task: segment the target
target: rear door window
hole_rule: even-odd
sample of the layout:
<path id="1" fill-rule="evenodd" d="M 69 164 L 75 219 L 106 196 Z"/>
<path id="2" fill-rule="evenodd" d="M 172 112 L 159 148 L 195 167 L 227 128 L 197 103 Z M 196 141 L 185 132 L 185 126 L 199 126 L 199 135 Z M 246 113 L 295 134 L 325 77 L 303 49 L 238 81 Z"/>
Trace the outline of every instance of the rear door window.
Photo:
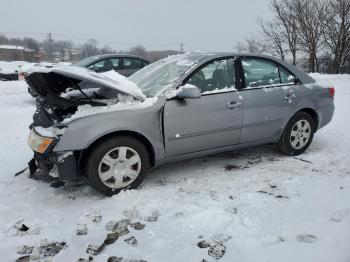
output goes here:
<path id="1" fill-rule="evenodd" d="M 280 84 L 280 79 L 278 65 L 270 61 L 262 59 L 248 58 L 243 58 L 242 61 L 246 86 L 248 88 L 271 86 L 278 84 Z"/>
<path id="2" fill-rule="evenodd" d="M 283 67 L 281 66 L 279 66 L 280 77 L 281 79 L 281 84 L 294 84 L 295 82 L 296 77 L 291 73 Z"/>
<path id="3" fill-rule="evenodd" d="M 145 62 L 139 59 L 133 58 L 125 58 L 123 59 L 124 61 L 124 69 L 139 69 L 144 67 L 145 66 Z"/>

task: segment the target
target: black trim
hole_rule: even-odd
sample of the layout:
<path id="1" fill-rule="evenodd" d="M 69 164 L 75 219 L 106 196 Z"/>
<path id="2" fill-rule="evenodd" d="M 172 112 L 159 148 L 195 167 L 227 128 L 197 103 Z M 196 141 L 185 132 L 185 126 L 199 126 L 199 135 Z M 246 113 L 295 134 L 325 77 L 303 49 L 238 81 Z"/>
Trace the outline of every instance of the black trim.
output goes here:
<path id="1" fill-rule="evenodd" d="M 277 119 L 268 121 L 260 122 L 249 124 L 243 126 L 243 128 L 247 128 L 259 126 L 271 124 L 282 122 L 284 120 L 281 118 L 279 119 Z"/>
<path id="2" fill-rule="evenodd" d="M 206 131 L 199 132 L 188 134 L 181 135 L 178 137 L 169 137 L 168 140 L 169 141 L 179 140 L 193 137 L 205 135 L 218 133 L 223 132 L 230 131 L 247 128 L 265 125 L 277 123 L 282 122 L 283 120 L 281 117 L 280 119 L 270 120 L 271 121 L 260 122 L 244 125 L 241 127 L 232 127 L 221 129 Z"/>
<path id="3" fill-rule="evenodd" d="M 242 128 L 240 127 L 236 126 L 238 127 L 232 127 L 221 129 L 219 129 L 207 131 L 198 132 L 194 133 L 181 135 L 178 137 L 170 137 L 169 136 L 168 141 L 171 141 L 183 139 L 192 137 L 205 135 L 218 133 L 223 132 L 237 130 Z"/>
<path id="4" fill-rule="evenodd" d="M 259 87 L 251 87 L 245 88 L 239 91 L 249 91 L 261 89 L 266 89 L 275 88 L 282 87 L 291 86 L 295 86 L 299 84 L 282 84 L 278 85 L 265 86 Z"/>

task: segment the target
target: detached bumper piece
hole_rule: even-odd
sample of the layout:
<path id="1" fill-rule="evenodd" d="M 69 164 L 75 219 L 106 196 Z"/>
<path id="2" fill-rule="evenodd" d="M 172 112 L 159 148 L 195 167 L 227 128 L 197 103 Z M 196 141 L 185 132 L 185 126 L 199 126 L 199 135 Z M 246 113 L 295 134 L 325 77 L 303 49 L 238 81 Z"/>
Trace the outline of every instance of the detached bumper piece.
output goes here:
<path id="1" fill-rule="evenodd" d="M 68 180 L 73 181 L 78 179 L 78 171 L 77 162 L 74 154 L 73 153 L 65 157 L 60 156 L 55 153 L 48 155 L 42 155 L 34 152 L 34 157 L 28 164 L 30 173 L 30 177 L 37 180 L 41 180 L 50 182 L 53 181 L 53 177 L 49 175 L 51 172 L 55 172 L 55 174 L 58 174 L 59 178 L 63 180 Z"/>

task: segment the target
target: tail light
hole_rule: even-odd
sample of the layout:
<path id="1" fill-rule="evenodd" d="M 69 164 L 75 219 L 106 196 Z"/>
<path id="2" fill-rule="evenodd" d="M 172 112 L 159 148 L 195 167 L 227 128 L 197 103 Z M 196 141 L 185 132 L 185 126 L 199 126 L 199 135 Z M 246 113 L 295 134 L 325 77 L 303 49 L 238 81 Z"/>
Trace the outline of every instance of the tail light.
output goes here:
<path id="1" fill-rule="evenodd" d="M 329 89 L 329 93 L 332 99 L 333 97 L 334 99 L 335 93 L 335 88 L 334 87 L 330 87 Z"/>

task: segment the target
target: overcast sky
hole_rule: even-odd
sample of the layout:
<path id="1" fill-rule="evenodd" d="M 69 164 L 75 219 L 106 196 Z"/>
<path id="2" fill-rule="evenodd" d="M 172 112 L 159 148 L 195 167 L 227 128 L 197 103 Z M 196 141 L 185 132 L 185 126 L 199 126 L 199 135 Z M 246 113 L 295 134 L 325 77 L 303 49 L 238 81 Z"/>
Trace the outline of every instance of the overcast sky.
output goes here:
<path id="1" fill-rule="evenodd" d="M 53 1 L 43 0 L 23 1 L 1 0 L 0 21 L 0 31 L 11 37 L 17 36 L 22 37 L 27 35 L 39 39 L 43 39 L 46 33 L 51 32 L 54 39 L 71 39 L 78 43 L 84 42 L 89 38 L 96 38 L 101 46 L 107 44 L 118 50 L 128 48 L 134 45 L 141 44 L 150 49 L 179 49 L 180 43 L 184 43 L 185 50 L 219 51 L 232 51 L 238 41 L 254 33 L 258 30 L 256 23 L 256 16 L 269 17 L 268 0 L 174 0 L 100 0 L 96 1 L 86 0 L 65 0 Z"/>

